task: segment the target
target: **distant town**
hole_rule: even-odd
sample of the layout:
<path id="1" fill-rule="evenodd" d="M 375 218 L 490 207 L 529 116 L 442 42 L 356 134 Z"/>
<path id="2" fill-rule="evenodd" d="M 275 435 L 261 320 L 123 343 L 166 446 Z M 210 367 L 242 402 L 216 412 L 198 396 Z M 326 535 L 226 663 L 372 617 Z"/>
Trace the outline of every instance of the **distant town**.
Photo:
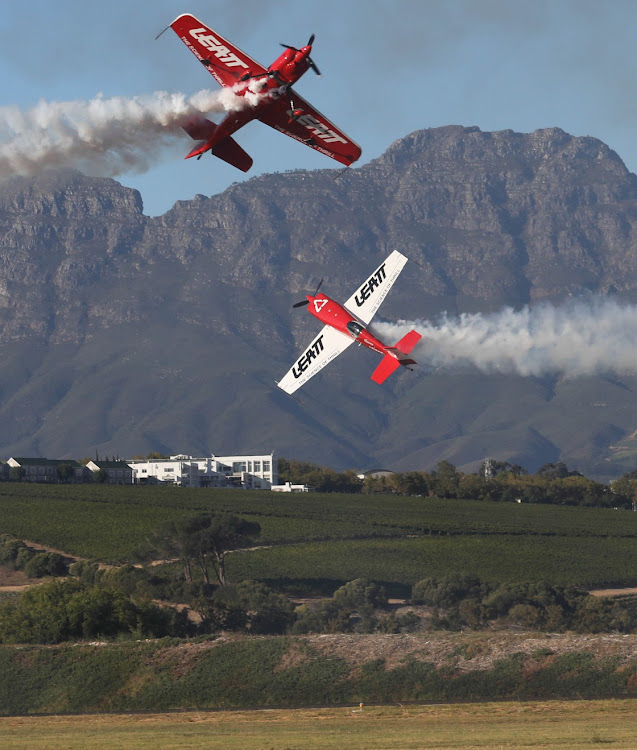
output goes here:
<path id="1" fill-rule="evenodd" d="M 96 458 L 85 462 L 69 459 L 55 459 L 24 457 L 11 457 L 5 462 L 0 462 L 0 480 L 54 483 L 89 483 L 94 482 L 108 484 L 165 484 L 186 487 L 215 487 L 298 492 L 309 491 L 307 485 L 278 484 L 277 460 L 273 451 L 271 454 L 197 457 L 181 454 L 165 457 L 158 454 L 150 457 L 129 460 Z"/>

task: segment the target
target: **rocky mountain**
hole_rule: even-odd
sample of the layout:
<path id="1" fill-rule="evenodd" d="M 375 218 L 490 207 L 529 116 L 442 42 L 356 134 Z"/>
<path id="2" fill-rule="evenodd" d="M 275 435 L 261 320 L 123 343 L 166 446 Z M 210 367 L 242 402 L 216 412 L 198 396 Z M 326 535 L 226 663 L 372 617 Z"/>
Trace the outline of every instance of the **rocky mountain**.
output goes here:
<path id="1" fill-rule="evenodd" d="M 630 450 L 619 469 L 611 446 L 631 436 L 637 427 L 636 378 L 528 378 L 463 371 L 400 373 L 380 388 L 368 380 L 378 358 L 354 347 L 300 391 L 301 404 L 285 395 L 274 384 L 317 330 L 317 321 L 290 307 L 323 277 L 326 292 L 341 300 L 395 248 L 412 259 L 380 311 L 386 320 L 498 309 L 592 292 L 628 300 L 637 299 L 637 179 L 614 152 L 596 138 L 575 138 L 556 128 L 525 134 L 452 126 L 416 132 L 394 143 L 383 156 L 334 180 L 335 170 L 298 171 L 260 176 L 213 196 L 181 201 L 161 217 L 145 217 L 140 195 L 113 180 L 87 177 L 75 172 L 45 173 L 36 178 L 15 178 L 0 185 L 0 455 L 43 455 L 55 458 L 117 453 L 124 456 L 155 450 L 204 454 L 275 450 L 284 456 L 315 460 L 338 468 L 383 466 L 400 470 L 428 468 L 443 458 L 470 469 L 487 457 L 515 461 L 531 469 L 557 459 L 591 474 L 612 475 L 633 467 Z"/>

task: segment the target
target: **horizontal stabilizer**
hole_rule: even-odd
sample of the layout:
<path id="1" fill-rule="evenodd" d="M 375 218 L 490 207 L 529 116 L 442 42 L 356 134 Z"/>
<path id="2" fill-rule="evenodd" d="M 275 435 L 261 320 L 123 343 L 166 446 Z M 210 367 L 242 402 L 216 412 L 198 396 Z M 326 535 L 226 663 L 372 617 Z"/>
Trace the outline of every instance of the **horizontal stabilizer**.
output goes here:
<path id="1" fill-rule="evenodd" d="M 373 373 L 370 379 L 379 384 L 383 383 L 387 378 L 401 366 L 407 366 L 417 363 L 408 356 L 413 349 L 423 336 L 417 332 L 413 330 L 407 334 L 393 347 L 387 347 L 387 352 Z"/>
<path id="2" fill-rule="evenodd" d="M 208 148 L 207 141 L 203 140 L 197 143 L 190 152 L 186 155 L 185 159 L 191 158 L 197 156 L 201 156 Z"/>
<path id="3" fill-rule="evenodd" d="M 371 379 L 376 383 L 381 384 L 393 373 L 400 367 L 400 361 L 389 354 L 386 354 L 381 361 L 372 374 Z"/>
<path id="4" fill-rule="evenodd" d="M 251 167 L 253 163 L 252 159 L 233 138 L 228 136 L 219 143 L 212 147 L 211 151 L 217 157 L 221 159 L 244 172 L 247 172 Z"/>
<path id="5" fill-rule="evenodd" d="M 251 167 L 253 163 L 252 159 L 232 137 L 228 136 L 214 144 L 214 137 L 218 126 L 201 115 L 194 115 L 187 123 L 183 125 L 183 129 L 194 139 L 199 141 L 185 158 L 190 158 L 201 155 L 210 149 L 212 154 L 242 171 L 247 172 Z"/>

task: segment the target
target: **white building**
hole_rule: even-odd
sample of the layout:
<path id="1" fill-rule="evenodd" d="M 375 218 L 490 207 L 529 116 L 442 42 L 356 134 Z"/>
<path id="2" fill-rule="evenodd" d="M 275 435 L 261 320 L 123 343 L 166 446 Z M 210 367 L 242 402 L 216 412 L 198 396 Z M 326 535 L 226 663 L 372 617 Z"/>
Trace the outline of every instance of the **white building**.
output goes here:
<path id="1" fill-rule="evenodd" d="M 126 461 L 133 470 L 133 481 L 138 484 L 155 483 L 164 483 L 192 487 L 234 487 L 250 489 L 268 489 L 278 482 L 277 464 L 274 452 L 270 454 L 243 456 L 213 456 L 200 458 L 179 454 L 166 459 L 147 459 Z"/>

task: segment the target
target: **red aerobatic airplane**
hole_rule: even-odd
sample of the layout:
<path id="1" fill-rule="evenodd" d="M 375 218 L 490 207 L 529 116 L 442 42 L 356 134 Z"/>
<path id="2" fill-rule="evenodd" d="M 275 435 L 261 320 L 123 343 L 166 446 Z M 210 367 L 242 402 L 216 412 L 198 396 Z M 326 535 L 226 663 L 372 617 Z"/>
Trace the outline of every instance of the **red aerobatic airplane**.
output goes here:
<path id="1" fill-rule="evenodd" d="M 318 336 L 313 340 L 290 370 L 277 385 L 289 394 L 294 392 L 353 343 L 357 343 L 382 354 L 383 358 L 370 378 L 375 382 L 381 384 L 400 366 L 408 366 L 416 362 L 408 356 L 422 336 L 413 330 L 407 334 L 393 347 L 384 344 L 367 331 L 365 327 L 372 319 L 406 263 L 408 259 L 398 251 L 394 251 L 342 306 L 319 292 L 320 284 L 315 293 L 307 296 L 307 301 L 298 302 L 294 307 L 309 305 L 309 312 L 325 324 Z M 355 316 L 350 310 L 356 310 Z"/>
<path id="2" fill-rule="evenodd" d="M 240 128 L 252 120 L 256 119 L 328 156 L 348 167 L 360 157 L 362 151 L 358 145 L 293 90 L 291 86 L 310 68 L 320 75 L 318 68 L 310 57 L 314 35 L 310 37 L 308 44 L 300 49 L 284 44 L 285 51 L 266 69 L 190 14 L 182 14 L 169 25 L 186 45 L 222 86 L 231 87 L 238 96 L 255 95 L 256 102 L 236 112 L 229 113 L 220 124 L 213 123 L 202 116 L 183 127 L 193 139 L 200 141 L 186 157 L 200 156 L 209 150 L 217 157 L 245 172 L 252 166 L 253 160 L 231 136 Z"/>

